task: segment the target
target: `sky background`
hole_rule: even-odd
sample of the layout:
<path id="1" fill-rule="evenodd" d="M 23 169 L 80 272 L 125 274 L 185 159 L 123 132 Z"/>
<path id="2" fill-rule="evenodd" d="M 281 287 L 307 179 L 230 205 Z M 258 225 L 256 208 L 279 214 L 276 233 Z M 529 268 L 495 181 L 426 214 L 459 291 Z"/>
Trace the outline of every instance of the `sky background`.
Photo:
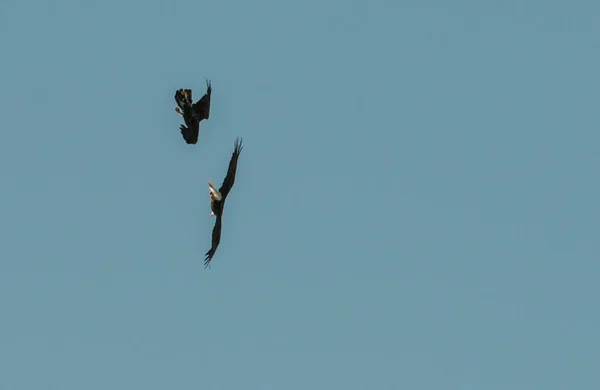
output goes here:
<path id="1" fill-rule="evenodd" d="M 590 0 L 424 1 L 126 1 L 106 0 L 101 2 L 0 0 L 0 390 L 237 389 L 585 390 L 599 388 L 600 200 L 600 75 L 600 2 Z M 221 185 L 237 135 L 245 138 L 235 184 L 225 207 L 222 241 L 209 271 L 202 268 L 215 219 L 209 217 L 208 178 Z M 198 145 L 186 145 L 178 131 L 181 118 L 175 111 L 175 89 L 192 87 L 195 100 L 205 92 L 205 76 L 213 81 L 211 119 L 202 123 Z"/>

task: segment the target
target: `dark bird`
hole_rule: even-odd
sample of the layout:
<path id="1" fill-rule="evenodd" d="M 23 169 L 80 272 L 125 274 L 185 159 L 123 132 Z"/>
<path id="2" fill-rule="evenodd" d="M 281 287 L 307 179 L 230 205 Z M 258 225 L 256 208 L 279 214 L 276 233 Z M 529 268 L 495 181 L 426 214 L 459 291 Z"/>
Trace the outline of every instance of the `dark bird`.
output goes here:
<path id="1" fill-rule="evenodd" d="M 184 119 L 185 125 L 180 125 L 180 130 L 183 137 L 187 144 L 196 144 L 198 139 L 200 123 L 200 121 L 209 119 L 211 95 L 212 89 L 210 80 L 206 80 L 207 87 L 207 91 L 201 99 L 194 104 L 192 102 L 192 89 L 180 89 L 176 91 L 175 98 L 178 107 L 175 108 L 176 112 L 182 115 Z"/>
<path id="2" fill-rule="evenodd" d="M 225 201 L 234 184 L 235 180 L 237 165 L 239 156 L 242 150 L 242 139 L 236 138 L 234 149 L 229 165 L 226 176 L 218 192 L 209 178 L 209 190 L 211 211 L 210 216 L 216 216 L 216 220 L 212 234 L 212 247 L 205 255 L 205 268 L 209 266 L 212 259 L 219 245 L 221 236 L 222 217 Z"/>

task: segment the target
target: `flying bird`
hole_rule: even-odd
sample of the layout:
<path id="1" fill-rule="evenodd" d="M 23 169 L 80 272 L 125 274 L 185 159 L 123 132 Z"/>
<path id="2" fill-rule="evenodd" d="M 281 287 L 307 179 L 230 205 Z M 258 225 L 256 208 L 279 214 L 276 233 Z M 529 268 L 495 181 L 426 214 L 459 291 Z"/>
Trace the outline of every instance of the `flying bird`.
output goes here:
<path id="1" fill-rule="evenodd" d="M 229 165 L 226 176 L 221 186 L 218 191 L 215 188 L 211 179 L 208 180 L 211 212 L 209 216 L 216 216 L 216 220 L 212 234 L 212 247 L 205 255 L 205 268 L 209 266 L 212 259 L 220 243 L 222 222 L 222 217 L 225 201 L 234 184 L 235 180 L 238 159 L 242 149 L 242 141 L 240 138 L 236 138 L 234 149 Z"/>
<path id="2" fill-rule="evenodd" d="M 180 130 L 183 137 L 187 144 L 196 144 L 198 139 L 200 123 L 200 121 L 209 119 L 211 95 L 212 89 L 210 80 L 206 79 L 207 91 L 201 99 L 194 104 L 192 100 L 192 89 L 180 89 L 176 91 L 175 98 L 178 107 L 175 108 L 176 112 L 182 115 L 184 119 L 185 125 L 180 125 Z"/>

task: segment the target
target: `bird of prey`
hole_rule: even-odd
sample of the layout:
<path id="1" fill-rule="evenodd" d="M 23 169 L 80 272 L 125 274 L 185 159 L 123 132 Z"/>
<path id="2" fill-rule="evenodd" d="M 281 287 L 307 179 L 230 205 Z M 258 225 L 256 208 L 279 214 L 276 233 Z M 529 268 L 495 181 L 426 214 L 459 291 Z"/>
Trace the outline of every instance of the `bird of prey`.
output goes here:
<path id="1" fill-rule="evenodd" d="M 226 176 L 218 192 L 209 178 L 209 191 L 211 212 L 209 216 L 216 216 L 216 220 L 212 234 L 212 247 L 205 255 L 205 268 L 209 266 L 212 259 L 220 243 L 223 210 L 226 198 L 234 185 L 238 159 L 242 149 L 242 141 L 240 138 L 236 138 L 233 153 L 231 158 Z"/>
<path id="2" fill-rule="evenodd" d="M 180 125 L 180 130 L 183 137 L 187 144 L 196 144 L 198 139 L 200 123 L 200 121 L 209 119 L 211 95 L 212 89 L 210 80 L 206 79 L 207 91 L 200 100 L 193 104 L 192 101 L 192 89 L 180 89 L 176 91 L 175 98 L 178 107 L 175 108 L 176 112 L 182 115 L 184 119 L 185 125 Z"/>

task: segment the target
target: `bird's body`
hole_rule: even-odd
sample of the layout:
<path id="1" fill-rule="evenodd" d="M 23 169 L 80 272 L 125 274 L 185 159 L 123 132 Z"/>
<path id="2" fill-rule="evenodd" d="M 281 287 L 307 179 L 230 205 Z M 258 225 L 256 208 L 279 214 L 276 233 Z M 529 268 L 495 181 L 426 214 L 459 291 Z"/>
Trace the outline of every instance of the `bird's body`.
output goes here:
<path id="1" fill-rule="evenodd" d="M 225 201 L 234 184 L 238 159 L 242 149 L 242 140 L 238 138 L 235 142 L 234 151 L 231 158 L 226 176 L 221 186 L 218 190 L 213 185 L 212 180 L 208 180 L 211 212 L 210 215 L 216 217 L 216 222 L 212 234 L 212 247 L 205 255 L 205 267 L 208 267 L 220 243 L 222 218 Z"/>
<path id="2" fill-rule="evenodd" d="M 215 188 L 211 180 L 209 180 L 209 189 L 210 203 L 211 211 L 210 216 L 221 215 L 223 210 L 224 200 L 221 193 L 217 190 Z"/>
<path id="3" fill-rule="evenodd" d="M 209 119 L 210 113 L 210 105 L 212 89 L 210 81 L 206 79 L 207 87 L 207 91 L 199 101 L 194 104 L 192 98 L 192 89 L 180 89 L 176 91 L 175 100 L 178 106 L 175 111 L 183 116 L 185 125 L 180 125 L 180 130 L 183 137 L 187 144 L 196 144 L 198 140 L 200 121 Z"/>

